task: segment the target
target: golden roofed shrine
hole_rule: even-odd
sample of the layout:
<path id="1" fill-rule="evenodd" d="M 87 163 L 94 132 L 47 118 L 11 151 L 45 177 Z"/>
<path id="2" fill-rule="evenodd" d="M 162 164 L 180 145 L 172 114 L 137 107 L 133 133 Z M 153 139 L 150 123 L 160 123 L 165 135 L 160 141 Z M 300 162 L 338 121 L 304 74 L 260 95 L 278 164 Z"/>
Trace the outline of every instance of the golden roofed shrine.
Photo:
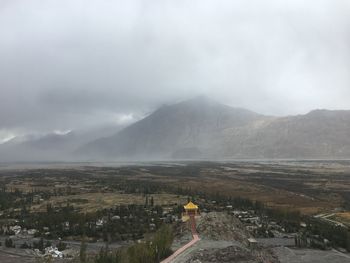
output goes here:
<path id="1" fill-rule="evenodd" d="M 198 206 L 194 204 L 194 203 L 190 201 L 187 205 L 184 206 L 184 208 L 186 211 L 191 210 L 198 210 Z"/>
<path id="2" fill-rule="evenodd" d="M 184 210 L 185 210 L 183 214 L 182 215 L 182 219 L 185 223 L 191 217 L 197 217 L 199 214 L 199 209 L 198 205 L 194 204 L 193 202 L 189 202 L 188 204 L 184 206 Z"/>

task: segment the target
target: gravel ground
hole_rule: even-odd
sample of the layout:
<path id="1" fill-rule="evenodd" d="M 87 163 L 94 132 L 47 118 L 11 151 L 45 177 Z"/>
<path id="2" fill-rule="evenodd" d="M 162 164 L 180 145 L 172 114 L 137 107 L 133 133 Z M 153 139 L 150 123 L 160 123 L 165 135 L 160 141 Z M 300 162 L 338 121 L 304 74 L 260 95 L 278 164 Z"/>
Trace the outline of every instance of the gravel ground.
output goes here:
<path id="1" fill-rule="evenodd" d="M 268 248 L 279 247 L 283 246 L 288 247 L 293 247 L 295 246 L 295 242 L 294 238 L 258 238 L 255 240 L 257 240 L 260 246 Z"/>
<path id="2" fill-rule="evenodd" d="M 16 262 L 27 263 L 35 262 L 35 258 L 34 254 L 32 250 L 22 249 L 17 249 L 0 247 L 0 262 L 3 263 L 12 263 Z"/>
<path id="3" fill-rule="evenodd" d="M 241 247 L 241 243 L 234 241 L 224 241 L 204 240 L 200 240 L 198 243 L 191 247 L 179 256 L 172 262 L 174 263 L 178 263 L 191 262 L 191 258 L 192 260 L 194 256 L 195 255 L 214 249 L 223 249 L 232 246 L 236 246 Z"/>
<path id="4" fill-rule="evenodd" d="M 222 212 L 212 212 L 206 214 L 204 212 L 197 222 L 197 229 L 199 234 L 202 239 L 219 240 L 225 240 L 229 241 L 234 240 L 242 242 L 246 241 L 250 236 L 241 222 L 235 217 L 226 213 Z"/>
<path id="5" fill-rule="evenodd" d="M 326 251 L 307 249 L 292 249 L 284 247 L 278 247 L 273 249 L 273 251 L 278 257 L 281 263 L 350 263 L 350 257 L 348 254 L 344 254 L 334 250 L 332 251 Z"/>

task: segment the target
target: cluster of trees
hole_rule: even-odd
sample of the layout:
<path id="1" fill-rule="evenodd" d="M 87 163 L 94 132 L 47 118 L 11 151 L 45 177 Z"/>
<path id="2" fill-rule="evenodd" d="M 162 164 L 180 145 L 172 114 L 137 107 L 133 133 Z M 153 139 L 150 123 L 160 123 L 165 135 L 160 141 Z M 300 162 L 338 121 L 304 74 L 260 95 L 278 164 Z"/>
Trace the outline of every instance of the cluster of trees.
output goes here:
<path id="1" fill-rule="evenodd" d="M 47 201 L 50 197 L 54 194 L 48 191 L 38 191 L 34 190 L 27 192 L 23 192 L 16 188 L 7 189 L 3 184 L 0 188 L 0 210 L 9 210 L 2 216 L 10 217 L 14 217 L 18 216 L 18 212 L 14 212 L 14 208 L 20 208 L 22 216 L 28 212 L 27 207 L 30 207 L 34 202 L 34 198 L 39 196 Z"/>
<path id="2" fill-rule="evenodd" d="M 148 180 L 129 180 L 121 178 L 113 178 L 111 182 L 106 182 L 104 181 L 100 183 L 103 184 L 108 184 L 111 189 L 133 194 L 134 193 L 138 193 L 146 195 L 158 193 L 168 192 L 166 193 L 172 192 L 172 187 L 167 184 L 161 182 L 157 182 Z"/>
<path id="3" fill-rule="evenodd" d="M 307 223 L 308 221 L 308 223 L 307 227 L 304 232 L 306 236 L 310 237 L 311 236 L 319 236 L 321 240 L 322 239 L 325 239 L 329 240 L 329 245 L 334 247 L 335 246 L 346 248 L 349 252 L 350 250 L 350 234 L 349 229 L 346 228 L 342 226 L 336 225 L 332 223 L 323 221 L 315 218 L 308 218 Z"/>
<path id="4" fill-rule="evenodd" d="M 93 262 L 98 263 L 157 263 L 172 254 L 171 247 L 173 240 L 173 231 L 171 225 L 167 225 L 163 224 L 150 240 L 135 244 L 127 248 L 114 251 L 110 251 L 108 247 L 104 248 L 94 257 Z M 84 247 L 84 243 L 82 243 L 82 248 L 80 252 L 80 262 L 84 263 L 89 261 L 86 255 L 86 248 Z"/>
<path id="5" fill-rule="evenodd" d="M 29 213 L 22 213 L 18 218 L 22 228 L 35 229 L 39 231 L 35 236 L 44 236 L 47 238 L 54 238 L 72 236 L 80 236 L 85 235 L 88 237 L 96 239 L 102 239 L 108 242 L 133 239 L 134 240 L 143 238 L 144 233 L 155 231 L 161 225 L 163 213 L 162 207 L 154 204 L 152 197 L 146 196 L 144 205 L 120 205 L 113 208 L 87 213 L 82 213 L 69 204 L 63 207 L 53 207 L 48 204 L 45 212 Z"/>
<path id="6" fill-rule="evenodd" d="M 0 210 L 4 210 L 6 209 L 20 207 L 20 206 L 22 202 L 18 202 L 18 200 L 22 200 L 24 195 L 22 192 L 17 189 L 12 189 L 9 191 L 7 191 L 5 186 L 3 185 L 1 186 L 0 187 Z"/>
<path id="7" fill-rule="evenodd" d="M 141 205 L 129 205 L 125 206 L 121 205 L 107 211 L 106 223 L 103 226 L 101 230 L 102 231 L 104 240 L 109 241 L 114 241 L 132 239 L 134 240 L 143 238 L 144 233 L 149 232 L 156 229 L 160 226 L 162 222 L 163 210 L 161 206 L 153 206 L 149 207 Z M 118 215 L 118 219 L 114 219 L 113 215 Z"/>
<path id="8" fill-rule="evenodd" d="M 120 251 L 118 251 L 112 252 L 107 249 L 109 248 L 102 248 L 99 253 L 94 259 L 94 263 L 121 263 L 126 261 L 122 258 L 125 258 L 124 254 Z M 81 259 L 81 262 L 85 262 L 87 261 L 82 261 Z"/>

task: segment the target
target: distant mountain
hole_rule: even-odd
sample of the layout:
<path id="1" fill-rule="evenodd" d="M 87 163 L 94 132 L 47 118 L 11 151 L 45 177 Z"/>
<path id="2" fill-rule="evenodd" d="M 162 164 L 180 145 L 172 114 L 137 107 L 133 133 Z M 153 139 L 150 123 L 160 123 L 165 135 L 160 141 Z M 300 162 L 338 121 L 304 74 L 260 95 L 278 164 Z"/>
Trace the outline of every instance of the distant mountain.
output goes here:
<path id="1" fill-rule="evenodd" d="M 214 156 L 221 156 L 222 152 L 218 147 L 222 139 L 222 131 L 229 129 L 243 127 L 269 118 L 247 110 L 226 106 L 204 97 L 197 97 L 197 98 L 171 105 L 162 107 L 141 121 L 137 122 L 118 133 L 110 137 L 99 139 L 85 146 L 81 149 L 81 153 L 89 153 L 91 157 L 116 158 L 167 158 L 183 158 L 187 159 Z"/>
<path id="2" fill-rule="evenodd" d="M 63 156 L 62 152 L 66 152 L 73 149 L 70 147 L 73 145 L 77 146 L 74 142 L 76 138 L 75 134 L 71 132 L 66 134 L 57 134 L 35 135 L 29 135 L 25 136 L 17 137 L 7 142 L 0 145 L 0 162 L 25 161 L 35 161 L 42 160 L 40 161 L 55 160 L 61 160 L 62 156 Z"/>
<path id="3" fill-rule="evenodd" d="M 304 115 L 276 118 L 265 122 L 256 129 L 251 128 L 248 136 L 241 140 L 240 147 L 236 151 L 246 157 L 265 158 L 295 158 L 299 159 L 346 158 L 350 158 L 350 111 L 338 111 L 316 110 Z M 232 145 L 236 144 L 234 137 L 231 133 L 227 138 L 231 138 L 232 142 L 226 140 L 226 145 Z M 235 151 L 225 148 L 228 155 L 236 156 Z"/>
<path id="4" fill-rule="evenodd" d="M 162 107 L 150 115 L 122 130 L 114 135 L 93 141 L 80 148 L 78 152 L 87 158 L 98 159 L 168 159 L 172 158 L 187 159 L 197 159 L 202 158 L 211 159 L 234 158 L 294 158 L 298 159 L 313 158 L 350 158 L 350 111 L 337 111 L 317 110 L 305 115 L 282 117 L 274 117 L 261 115 L 244 109 L 230 107 L 202 97 L 171 105 Z"/>
<path id="5" fill-rule="evenodd" d="M 65 134 L 48 134 L 41 136 L 27 136 L 13 139 L 0 145 L 0 162 L 11 161 L 76 161 L 85 160 L 100 161 L 129 160 L 196 159 L 232 159 L 236 158 L 289 159 L 333 159 L 350 158 L 350 111 L 315 110 L 305 115 L 282 117 L 274 117 L 261 115 L 245 109 L 229 107 L 204 97 L 196 98 L 175 104 L 162 107 L 143 119 L 132 124 L 122 129 L 118 127 L 104 127 L 83 132 L 76 131 Z"/>
<path id="6" fill-rule="evenodd" d="M 103 136 L 110 136 L 120 129 L 120 127 L 113 125 L 115 126 L 105 126 L 84 131 L 72 131 L 65 134 L 50 133 L 42 135 L 37 135 L 31 134 L 29 135 L 16 137 L 9 141 L 0 145 L 0 162 L 35 161 L 72 161 L 79 160 L 79 156 L 74 155 L 75 150 L 93 140 L 95 140 Z"/>

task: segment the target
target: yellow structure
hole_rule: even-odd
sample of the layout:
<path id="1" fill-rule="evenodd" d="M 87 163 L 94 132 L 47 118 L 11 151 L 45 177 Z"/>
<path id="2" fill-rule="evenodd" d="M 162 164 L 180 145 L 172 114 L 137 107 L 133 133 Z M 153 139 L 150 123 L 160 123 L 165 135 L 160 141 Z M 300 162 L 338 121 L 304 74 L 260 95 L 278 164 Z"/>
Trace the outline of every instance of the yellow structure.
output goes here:
<path id="1" fill-rule="evenodd" d="M 194 203 L 190 201 L 187 205 L 184 206 L 185 211 L 188 213 L 197 213 L 198 211 L 198 206 L 194 204 Z"/>
<path id="2" fill-rule="evenodd" d="M 185 213 L 184 211 L 182 218 L 182 219 L 184 222 L 186 221 L 191 217 L 189 216 L 194 216 L 194 217 L 199 215 L 199 209 L 197 205 L 192 202 L 189 202 L 188 204 L 184 206 Z"/>

